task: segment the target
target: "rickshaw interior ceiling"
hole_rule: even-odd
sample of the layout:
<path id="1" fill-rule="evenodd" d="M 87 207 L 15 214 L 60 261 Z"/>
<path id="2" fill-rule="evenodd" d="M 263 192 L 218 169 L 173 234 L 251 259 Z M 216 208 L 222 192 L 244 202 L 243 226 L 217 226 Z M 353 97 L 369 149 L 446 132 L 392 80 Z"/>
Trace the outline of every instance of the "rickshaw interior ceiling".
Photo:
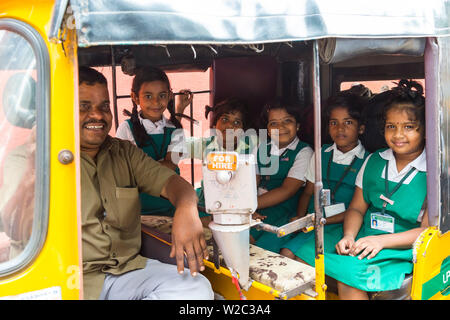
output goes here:
<path id="1" fill-rule="evenodd" d="M 166 70 L 181 71 L 204 71 L 212 65 L 214 59 L 241 57 L 268 56 L 273 57 L 280 63 L 292 61 L 306 61 L 311 60 L 311 41 L 297 41 L 295 42 L 258 44 L 254 45 L 139 45 L 127 46 L 123 45 L 115 46 L 96 46 L 85 48 L 80 48 L 78 56 L 80 65 L 99 66 L 106 66 L 111 65 L 113 51 L 115 64 L 120 64 L 123 59 L 134 59 L 137 66 L 156 65 Z M 320 46 L 322 64 L 331 64 L 336 68 L 355 68 L 367 66 L 410 64 L 423 63 L 423 47 L 419 50 L 403 52 L 398 47 L 394 54 L 393 49 L 387 50 L 383 40 L 372 40 L 372 45 L 378 46 L 370 51 L 359 49 L 366 44 L 363 40 L 352 40 L 352 54 L 344 56 L 347 52 L 338 52 L 339 48 L 333 48 L 334 54 L 330 57 L 324 44 Z M 425 39 L 410 39 L 416 42 L 424 42 Z"/>

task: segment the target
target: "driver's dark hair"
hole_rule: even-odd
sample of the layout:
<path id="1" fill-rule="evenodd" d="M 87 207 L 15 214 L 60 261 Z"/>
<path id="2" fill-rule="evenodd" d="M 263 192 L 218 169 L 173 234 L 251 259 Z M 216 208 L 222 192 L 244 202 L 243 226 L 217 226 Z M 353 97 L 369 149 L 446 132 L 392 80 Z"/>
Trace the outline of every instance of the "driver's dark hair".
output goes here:
<path id="1" fill-rule="evenodd" d="M 81 66 L 79 69 L 78 75 L 79 79 L 79 84 L 80 86 L 83 82 L 89 85 L 93 85 L 96 83 L 107 85 L 107 81 L 104 75 L 98 71 L 94 69 L 89 67 Z"/>

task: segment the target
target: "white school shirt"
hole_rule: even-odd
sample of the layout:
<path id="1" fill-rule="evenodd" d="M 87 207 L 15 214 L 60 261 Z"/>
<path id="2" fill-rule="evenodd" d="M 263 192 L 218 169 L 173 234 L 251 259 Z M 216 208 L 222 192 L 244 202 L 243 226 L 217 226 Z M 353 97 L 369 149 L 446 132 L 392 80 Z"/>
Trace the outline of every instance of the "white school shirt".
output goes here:
<path id="1" fill-rule="evenodd" d="M 150 135 L 155 134 L 163 134 L 165 127 L 171 128 L 175 128 L 175 125 L 163 115 L 160 121 L 153 122 L 149 119 L 145 119 L 138 115 L 138 117 L 146 132 L 146 133 Z M 135 146 L 136 144 L 134 137 L 130 127 L 128 121 L 123 121 L 119 126 L 116 133 L 116 137 L 125 140 L 130 140 Z M 176 138 L 174 133 L 170 143 L 168 147 L 168 152 L 173 152 L 175 148 L 176 152 L 182 152 L 186 150 L 179 150 L 180 146 L 185 144 L 180 144 L 180 141 L 184 140 L 184 134 L 182 134 L 182 129 L 176 131 Z"/>
<path id="2" fill-rule="evenodd" d="M 427 172 L 426 159 L 426 151 L 424 147 L 423 152 L 415 159 L 407 165 L 398 173 L 395 157 L 393 153 L 392 149 L 388 149 L 380 153 L 380 156 L 384 159 L 389 161 L 389 165 L 388 178 L 389 181 L 398 183 L 408 172 L 413 166 L 416 170 L 402 183 L 409 184 L 416 175 L 418 171 Z M 367 162 L 372 155 L 371 153 L 366 159 L 357 175 L 355 182 L 356 186 L 362 189 L 362 185 L 364 172 Z M 422 209 L 418 217 L 417 221 L 421 221 L 425 209 Z M 386 166 L 385 166 L 381 174 L 380 179 L 384 179 Z"/>
<path id="3" fill-rule="evenodd" d="M 355 156 L 363 160 L 365 153 L 365 149 L 359 140 L 357 146 L 351 150 L 345 153 L 341 152 L 337 147 L 335 143 L 331 146 L 324 150 L 324 152 L 329 152 L 333 151 L 333 157 L 332 162 L 343 165 L 350 165 L 354 157 Z M 313 183 L 315 182 L 315 156 L 314 158 L 315 153 L 313 151 L 305 177 L 309 181 Z"/>
<path id="4" fill-rule="evenodd" d="M 305 181 L 305 176 L 313 151 L 311 147 L 307 146 L 302 149 L 298 153 L 295 158 L 294 162 L 292 166 L 289 170 L 287 176 L 288 177 L 303 181 Z M 295 139 L 287 146 L 283 148 L 279 149 L 277 145 L 272 141 L 270 142 L 271 146 L 270 154 L 276 156 L 280 156 L 286 149 L 295 150 L 300 140 L 296 136 Z M 257 174 L 259 174 L 259 170 L 257 170 Z"/>

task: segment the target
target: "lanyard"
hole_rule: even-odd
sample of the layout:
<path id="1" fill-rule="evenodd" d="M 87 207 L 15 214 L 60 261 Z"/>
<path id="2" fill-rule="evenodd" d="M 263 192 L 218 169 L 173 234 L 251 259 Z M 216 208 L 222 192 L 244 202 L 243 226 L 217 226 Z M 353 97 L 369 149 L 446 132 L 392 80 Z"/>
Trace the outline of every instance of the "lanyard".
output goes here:
<path id="1" fill-rule="evenodd" d="M 287 153 L 289 149 L 287 147 L 279 157 L 280 159 L 284 157 Z"/>
<path id="2" fill-rule="evenodd" d="M 393 206 L 393 202 L 390 198 L 401 186 L 406 179 L 412 174 L 412 172 L 416 170 L 413 166 L 407 173 L 397 184 L 391 192 L 389 192 L 388 172 L 389 170 L 389 160 L 386 160 L 385 177 L 385 194 L 380 196 L 380 198 L 384 201 L 381 213 L 385 214 L 387 203 L 389 203 Z"/>
<path id="3" fill-rule="evenodd" d="M 352 167 L 356 160 L 356 154 L 353 158 L 352 161 L 349 166 L 348 165 L 339 180 L 331 191 L 331 201 L 333 205 L 334 203 L 334 198 L 337 191 L 346 176 Z M 334 153 L 334 150 L 332 150 L 331 153 L 328 163 L 327 167 L 327 171 L 326 180 L 329 187 L 331 187 L 330 181 L 329 180 L 331 165 Z"/>

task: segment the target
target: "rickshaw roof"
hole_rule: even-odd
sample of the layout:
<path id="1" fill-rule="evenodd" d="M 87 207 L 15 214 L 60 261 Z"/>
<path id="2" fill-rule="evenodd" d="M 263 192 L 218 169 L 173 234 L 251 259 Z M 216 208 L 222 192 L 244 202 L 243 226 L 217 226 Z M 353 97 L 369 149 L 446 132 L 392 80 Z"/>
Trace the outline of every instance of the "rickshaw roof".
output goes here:
<path id="1" fill-rule="evenodd" d="M 328 0 L 231 0 L 224 1 L 210 0 L 187 1 L 183 0 L 143 0 L 139 1 L 125 0 L 105 1 L 71 0 L 68 13 L 72 11 L 77 22 L 78 41 L 80 46 L 150 44 L 248 44 L 319 39 L 332 37 L 343 38 L 390 38 L 413 37 L 444 36 L 450 35 L 449 14 L 449 1 L 435 0 L 348 0 L 344 1 Z M 58 29 L 62 18 L 61 14 L 69 0 L 56 0 L 52 29 Z"/>

